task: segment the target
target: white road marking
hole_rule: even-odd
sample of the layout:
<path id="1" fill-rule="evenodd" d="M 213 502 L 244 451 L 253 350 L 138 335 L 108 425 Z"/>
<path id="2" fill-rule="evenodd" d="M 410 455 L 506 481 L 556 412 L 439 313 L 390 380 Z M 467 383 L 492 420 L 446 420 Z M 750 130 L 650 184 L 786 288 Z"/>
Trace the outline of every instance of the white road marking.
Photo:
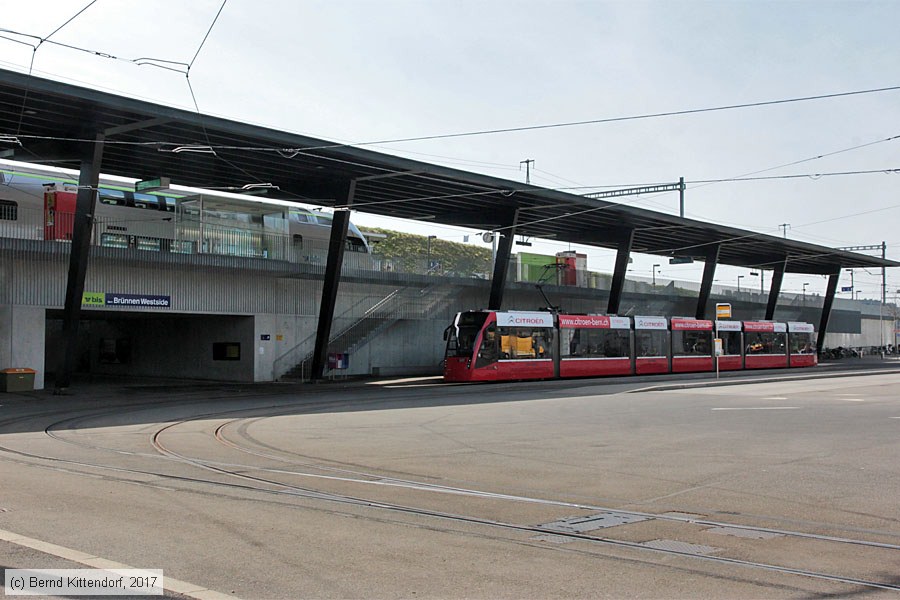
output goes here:
<path id="1" fill-rule="evenodd" d="M 785 397 L 764 397 L 760 399 L 763 400 L 786 400 L 789 398 Z"/>
<path id="2" fill-rule="evenodd" d="M 848 402 L 863 402 L 866 400 L 859 398 L 840 398 L 840 400 Z"/>
<path id="3" fill-rule="evenodd" d="M 731 411 L 754 410 L 789 410 L 798 409 L 801 407 L 789 406 L 784 407 L 729 407 L 711 408 L 711 410 L 716 411 Z"/>
<path id="4" fill-rule="evenodd" d="M 896 417 L 890 417 L 888 418 L 895 419 L 900 419 L 900 416 Z"/>
<path id="5" fill-rule="evenodd" d="M 0 540 L 39 551 L 53 556 L 99 569 L 134 569 L 135 567 L 130 566 L 65 547 L 20 535 L 10 531 L 0 529 Z M 201 586 L 178 580 L 168 576 L 164 576 L 164 589 L 200 600 L 214 600 L 235 599 L 236 596 L 210 590 Z"/>

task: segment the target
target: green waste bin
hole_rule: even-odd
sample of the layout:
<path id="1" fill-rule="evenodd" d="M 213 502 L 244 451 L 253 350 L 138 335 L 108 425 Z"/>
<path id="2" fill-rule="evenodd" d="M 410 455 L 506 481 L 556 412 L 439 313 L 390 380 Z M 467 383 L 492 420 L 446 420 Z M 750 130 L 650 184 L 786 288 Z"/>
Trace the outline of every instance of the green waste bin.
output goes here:
<path id="1" fill-rule="evenodd" d="M 35 370 L 27 368 L 7 368 L 0 371 L 0 391 L 5 392 L 15 392 L 34 391 Z"/>

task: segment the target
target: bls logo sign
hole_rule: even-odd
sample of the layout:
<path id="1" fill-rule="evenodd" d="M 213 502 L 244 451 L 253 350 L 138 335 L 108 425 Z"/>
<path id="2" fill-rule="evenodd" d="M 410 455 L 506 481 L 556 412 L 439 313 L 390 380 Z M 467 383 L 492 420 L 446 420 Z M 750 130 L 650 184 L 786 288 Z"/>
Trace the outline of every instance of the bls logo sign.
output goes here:
<path id="1" fill-rule="evenodd" d="M 106 297 L 104 293 L 88 292 L 84 292 L 82 299 L 82 306 L 105 306 Z"/>

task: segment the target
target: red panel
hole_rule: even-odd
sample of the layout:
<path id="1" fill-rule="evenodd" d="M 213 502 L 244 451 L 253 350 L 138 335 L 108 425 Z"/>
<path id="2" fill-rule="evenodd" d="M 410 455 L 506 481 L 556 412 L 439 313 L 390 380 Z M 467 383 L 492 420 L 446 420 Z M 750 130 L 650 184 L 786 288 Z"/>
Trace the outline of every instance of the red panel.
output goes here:
<path id="1" fill-rule="evenodd" d="M 780 368 L 787 367 L 787 355 L 748 355 L 745 358 L 745 369 Z"/>
<path id="2" fill-rule="evenodd" d="M 637 375 L 644 374 L 665 373 L 669 372 L 668 358 L 643 358 L 639 357 L 636 360 L 635 370 Z"/>
<path id="3" fill-rule="evenodd" d="M 466 368 L 470 359 L 459 357 L 450 357 L 445 360 L 444 371 L 444 381 L 451 382 L 470 381 L 474 380 L 473 375 L 473 369 Z"/>
<path id="4" fill-rule="evenodd" d="M 818 365 L 817 354 L 813 353 L 806 354 L 790 354 L 790 367 L 810 367 Z"/>
<path id="5" fill-rule="evenodd" d="M 560 368 L 560 373 L 561 377 L 587 377 L 596 376 L 631 375 L 631 362 L 630 358 L 616 358 L 614 359 L 565 359 L 561 361 Z"/>
<path id="6" fill-rule="evenodd" d="M 53 191 L 44 193 L 44 218 L 45 240 L 72 240 L 74 217 L 77 194 L 72 192 Z"/>
<path id="7" fill-rule="evenodd" d="M 554 368 L 552 359 L 546 359 L 544 360 L 519 360 L 501 361 L 495 364 L 497 368 L 497 378 L 503 380 L 547 379 L 554 377 Z"/>
<path id="8" fill-rule="evenodd" d="M 573 286 L 577 284 L 576 257 L 557 257 L 557 264 L 566 266 L 560 271 L 560 284 Z"/>
<path id="9" fill-rule="evenodd" d="M 682 318 L 671 318 L 671 324 L 672 330 L 688 330 L 711 331 L 713 330 L 713 325 L 712 321 L 708 320 L 684 319 Z"/>
<path id="10" fill-rule="evenodd" d="M 676 373 L 685 372 L 709 372 L 714 370 L 714 366 L 712 357 L 673 357 L 672 362 L 672 372 Z"/>
<path id="11" fill-rule="evenodd" d="M 772 322 L 755 322 L 746 321 L 744 324 L 744 332 L 775 332 L 775 324 Z"/>
<path id="12" fill-rule="evenodd" d="M 742 360 L 740 356 L 720 356 L 719 359 L 719 371 L 732 370 L 738 370 L 742 369 Z"/>

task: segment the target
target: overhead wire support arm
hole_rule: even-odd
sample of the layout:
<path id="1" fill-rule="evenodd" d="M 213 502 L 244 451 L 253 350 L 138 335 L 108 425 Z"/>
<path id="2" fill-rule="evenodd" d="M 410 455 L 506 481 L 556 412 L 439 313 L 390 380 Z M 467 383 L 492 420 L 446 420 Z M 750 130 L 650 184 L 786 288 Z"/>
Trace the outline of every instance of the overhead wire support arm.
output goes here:
<path id="1" fill-rule="evenodd" d="M 583 196 L 587 198 L 598 199 L 653 193 L 672 191 L 682 191 L 684 185 L 683 181 L 678 183 L 662 184 L 630 188 L 585 194 Z"/>

